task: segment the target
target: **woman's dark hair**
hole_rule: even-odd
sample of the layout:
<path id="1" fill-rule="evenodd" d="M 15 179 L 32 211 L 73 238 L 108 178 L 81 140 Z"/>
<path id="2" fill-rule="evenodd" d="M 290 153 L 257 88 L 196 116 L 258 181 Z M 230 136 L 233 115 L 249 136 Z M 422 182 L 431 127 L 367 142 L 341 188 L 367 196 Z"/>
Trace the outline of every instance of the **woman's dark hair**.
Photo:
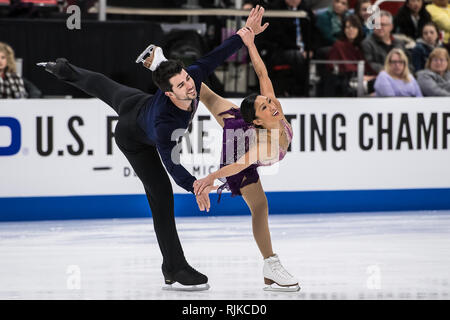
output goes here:
<path id="1" fill-rule="evenodd" d="M 255 104 L 256 99 L 259 95 L 255 93 L 243 98 L 245 99 L 241 102 L 240 109 L 241 114 L 245 122 L 259 128 L 261 126 L 256 126 L 252 121 L 256 119 Z"/>
<path id="2" fill-rule="evenodd" d="M 359 47 L 364 39 L 364 33 L 362 25 L 359 18 L 354 14 L 352 14 L 345 17 L 342 24 L 342 39 L 347 39 L 346 35 L 345 34 L 345 28 L 348 21 L 350 24 L 358 29 L 358 34 L 354 41 L 353 40 L 353 44 Z"/>
<path id="3" fill-rule="evenodd" d="M 359 16 L 360 12 L 360 11 L 362 4 L 367 3 L 372 3 L 372 1 L 370 0 L 358 0 L 356 4 L 355 5 L 354 12 L 355 14 L 359 19 L 362 25 L 364 23 L 363 18 Z"/>
<path id="4" fill-rule="evenodd" d="M 172 91 L 172 86 L 169 80 L 174 76 L 180 73 L 184 67 L 183 63 L 178 60 L 168 60 L 161 63 L 155 71 L 153 71 L 152 76 L 153 81 L 158 87 L 161 91 L 165 92 Z"/>

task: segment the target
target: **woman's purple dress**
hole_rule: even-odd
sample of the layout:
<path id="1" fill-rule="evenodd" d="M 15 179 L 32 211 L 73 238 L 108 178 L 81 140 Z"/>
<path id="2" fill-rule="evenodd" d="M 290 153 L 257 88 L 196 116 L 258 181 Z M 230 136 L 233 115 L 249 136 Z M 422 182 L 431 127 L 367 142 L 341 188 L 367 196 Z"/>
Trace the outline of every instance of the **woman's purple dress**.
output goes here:
<path id="1" fill-rule="evenodd" d="M 222 156 L 220 168 L 238 161 L 243 155 L 249 151 L 251 146 L 257 142 L 256 137 L 256 131 L 255 127 L 245 122 L 241 114 L 239 109 L 233 108 L 219 114 L 219 116 L 228 114 L 234 116 L 229 118 L 224 118 Z M 240 189 L 252 183 L 256 183 L 259 179 L 259 175 L 257 169 L 259 166 L 270 165 L 283 159 L 287 151 L 280 148 L 279 158 L 272 162 L 262 163 L 258 161 L 236 174 L 235 175 L 218 179 L 225 183 L 219 187 L 217 191 L 219 194 L 219 202 L 221 194 L 224 189 L 231 191 L 232 196 L 242 195 Z M 283 120 L 284 127 L 290 144 L 293 134 L 291 129 Z"/>

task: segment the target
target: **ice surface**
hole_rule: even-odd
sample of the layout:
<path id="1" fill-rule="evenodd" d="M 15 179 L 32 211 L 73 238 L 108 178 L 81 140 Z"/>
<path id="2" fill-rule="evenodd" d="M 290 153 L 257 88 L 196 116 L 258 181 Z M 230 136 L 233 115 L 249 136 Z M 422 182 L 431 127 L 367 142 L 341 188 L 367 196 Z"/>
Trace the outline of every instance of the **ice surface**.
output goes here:
<path id="1" fill-rule="evenodd" d="M 371 213 L 275 215 L 270 218 L 273 247 L 285 267 L 300 280 L 302 291 L 293 293 L 263 292 L 262 259 L 252 236 L 250 216 L 177 218 L 177 226 L 186 257 L 192 266 L 208 276 L 211 289 L 203 292 L 171 292 L 161 290 L 163 279 L 160 269 L 162 261 L 151 219 L 130 219 L 15 222 L 0 223 L 0 299 L 216 299 L 232 300 L 307 299 L 450 299 L 450 212 L 446 211 L 421 212 L 393 212 Z"/>

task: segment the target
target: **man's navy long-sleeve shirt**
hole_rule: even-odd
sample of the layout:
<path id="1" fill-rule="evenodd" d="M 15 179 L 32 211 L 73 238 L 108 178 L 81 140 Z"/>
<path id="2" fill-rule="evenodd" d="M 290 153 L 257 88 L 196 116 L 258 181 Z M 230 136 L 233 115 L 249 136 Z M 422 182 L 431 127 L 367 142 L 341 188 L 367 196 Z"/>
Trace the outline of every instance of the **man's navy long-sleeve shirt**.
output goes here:
<path id="1" fill-rule="evenodd" d="M 168 172 L 177 184 L 188 191 L 193 192 L 193 184 L 196 179 L 180 164 L 174 163 L 172 157 L 172 152 L 178 143 L 171 137 L 175 130 L 183 130 L 187 129 L 195 111 L 186 111 L 176 107 L 165 93 L 158 89 L 140 113 L 138 117 L 138 124 L 143 129 L 146 134 L 150 144 L 156 146 L 163 162 Z M 197 92 L 197 97 L 194 103 L 198 103 L 200 95 L 201 83 L 206 80 L 211 73 L 230 56 L 242 47 L 243 43 L 239 35 L 233 35 L 216 48 L 185 69 L 194 81 Z"/>

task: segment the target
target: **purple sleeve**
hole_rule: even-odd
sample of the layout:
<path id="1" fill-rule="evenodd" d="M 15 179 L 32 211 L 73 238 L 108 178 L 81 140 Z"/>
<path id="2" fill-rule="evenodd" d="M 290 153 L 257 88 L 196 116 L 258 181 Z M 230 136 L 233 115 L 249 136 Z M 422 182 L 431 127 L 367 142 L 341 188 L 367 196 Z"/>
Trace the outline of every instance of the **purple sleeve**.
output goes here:
<path id="1" fill-rule="evenodd" d="M 422 91 L 421 90 L 416 80 L 412 77 L 413 84 L 415 89 L 415 96 L 418 97 L 423 97 Z"/>
<path id="2" fill-rule="evenodd" d="M 383 72 L 380 72 L 376 79 L 374 87 L 375 88 L 376 96 L 383 97 L 393 97 L 395 96 L 395 92 L 392 86 L 392 84 L 389 80 L 389 76 L 385 71 L 381 71 Z"/>

